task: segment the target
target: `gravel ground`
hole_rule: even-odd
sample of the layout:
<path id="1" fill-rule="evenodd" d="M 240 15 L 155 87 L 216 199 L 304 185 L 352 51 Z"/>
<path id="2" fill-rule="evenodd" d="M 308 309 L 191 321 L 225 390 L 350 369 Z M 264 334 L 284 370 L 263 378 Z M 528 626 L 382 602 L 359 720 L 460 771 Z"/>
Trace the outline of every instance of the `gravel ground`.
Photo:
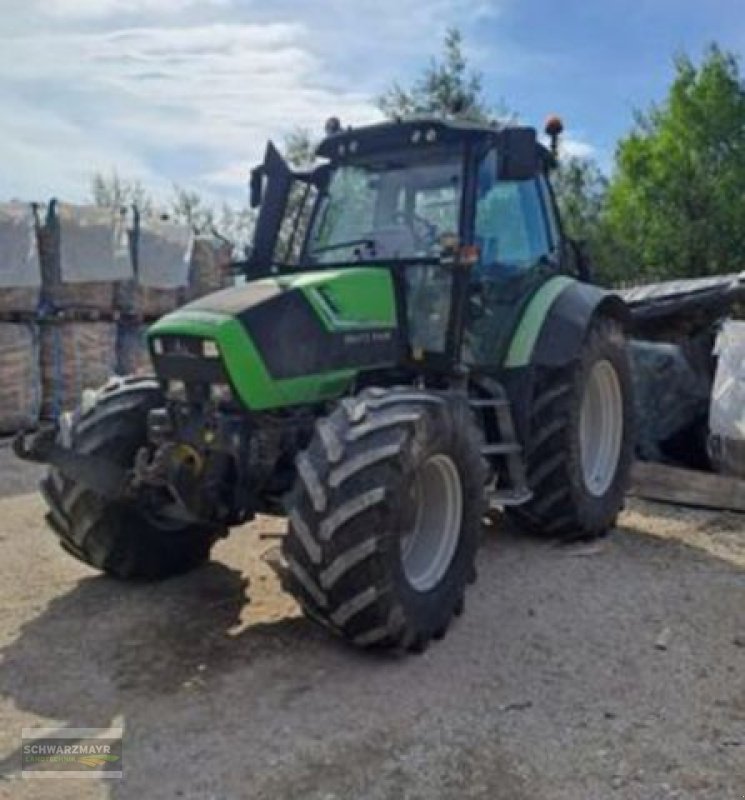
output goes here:
<path id="1" fill-rule="evenodd" d="M 262 519 L 217 546 L 214 563 L 192 574 L 156 585 L 124 585 L 100 576 L 65 555 L 42 524 L 43 504 L 35 493 L 0 499 L 0 797 L 18 799 L 164 798 L 302 800 L 395 799 L 580 800 L 683 798 L 726 800 L 745 797 L 745 528 L 742 517 L 682 511 L 635 502 L 614 534 L 598 544 L 561 548 L 498 528 L 488 530 L 466 612 L 445 638 L 421 656 L 387 658 L 358 654 L 303 620 L 259 557 L 272 543 L 257 536 L 282 530 L 281 521 Z M 121 780 L 24 780 L 18 774 L 20 729 L 25 726 L 110 726 L 125 727 L 125 778 Z M 0 480 L 5 494 L 35 485 L 36 474 L 20 474 L 0 451 Z"/>
<path id="2" fill-rule="evenodd" d="M 35 491 L 39 481 L 44 471 L 44 467 L 15 458 L 11 448 L 12 438 L 0 438 L 0 498 L 9 497 Z"/>

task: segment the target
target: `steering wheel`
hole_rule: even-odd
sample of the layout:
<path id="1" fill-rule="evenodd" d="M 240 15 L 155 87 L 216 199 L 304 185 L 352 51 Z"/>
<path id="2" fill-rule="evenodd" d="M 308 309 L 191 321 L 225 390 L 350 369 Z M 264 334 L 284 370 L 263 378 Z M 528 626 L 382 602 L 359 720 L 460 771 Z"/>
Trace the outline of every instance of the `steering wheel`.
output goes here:
<path id="1" fill-rule="evenodd" d="M 410 215 L 403 211 L 398 210 L 394 213 L 392 219 L 396 224 L 400 224 L 409 229 L 417 242 L 417 245 L 422 245 L 430 247 L 437 241 L 438 227 L 425 218 L 412 211 Z"/>

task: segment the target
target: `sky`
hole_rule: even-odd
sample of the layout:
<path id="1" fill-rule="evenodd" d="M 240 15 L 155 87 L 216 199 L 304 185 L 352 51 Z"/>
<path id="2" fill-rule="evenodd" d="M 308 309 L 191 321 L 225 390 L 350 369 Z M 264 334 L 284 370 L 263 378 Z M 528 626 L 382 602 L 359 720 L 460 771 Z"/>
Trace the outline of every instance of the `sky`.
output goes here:
<path id="1" fill-rule="evenodd" d="M 158 196 L 166 197 L 174 183 L 199 191 L 211 201 L 242 202 L 249 170 L 261 157 L 267 139 L 281 140 L 297 126 L 320 135 L 326 118 L 336 114 L 345 124 L 363 124 L 380 118 L 373 99 L 393 81 L 410 82 L 440 49 L 444 31 L 454 24 L 462 29 L 470 62 L 483 76 L 486 98 L 515 112 L 523 123 L 541 125 L 548 113 L 558 113 L 566 120 L 566 151 L 595 158 L 605 170 L 611 170 L 616 140 L 632 127 L 634 110 L 663 99 L 673 73 L 673 55 L 684 51 L 697 60 L 712 40 L 739 54 L 745 47 L 745 8 L 740 0 L 583 0 L 283 0 L 0 0 L 0 199 L 40 200 L 53 196 L 80 203 L 88 199 L 91 174 L 115 170 L 123 177 L 140 180 Z"/>

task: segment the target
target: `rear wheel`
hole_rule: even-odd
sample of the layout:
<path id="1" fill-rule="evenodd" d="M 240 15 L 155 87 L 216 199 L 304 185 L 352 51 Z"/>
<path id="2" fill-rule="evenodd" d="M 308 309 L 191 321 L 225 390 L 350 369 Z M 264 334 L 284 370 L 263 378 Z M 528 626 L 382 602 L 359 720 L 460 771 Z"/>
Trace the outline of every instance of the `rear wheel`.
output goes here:
<path id="1" fill-rule="evenodd" d="M 537 533 L 567 540 L 597 537 L 612 528 L 623 505 L 633 455 L 634 427 L 631 368 L 624 334 L 620 323 L 601 317 L 590 328 L 579 358 L 569 367 L 558 369 L 542 369 L 538 375 L 531 416 L 531 427 L 526 450 L 527 480 L 534 497 L 528 504 L 510 510 L 509 514 L 522 525 Z"/>
<path id="2" fill-rule="evenodd" d="M 212 546 L 222 530 L 201 525 L 178 523 L 162 519 L 130 503 L 112 501 L 68 478 L 52 467 L 40 486 L 50 509 L 46 518 L 65 550 L 78 559 L 115 577 L 129 579 L 155 579 L 186 572 L 207 560 Z M 113 381 L 97 393 L 95 403 L 82 413 L 76 412 L 66 434 L 69 441 L 63 442 L 80 454 L 103 457 L 127 468 L 132 465 L 137 451 L 146 442 L 146 418 L 149 410 L 163 404 L 158 382 L 145 378 L 129 378 Z"/>
<path id="3" fill-rule="evenodd" d="M 298 480 L 288 499 L 289 531 L 283 542 L 286 588 L 294 595 L 308 615 L 359 646 L 422 650 L 431 639 L 443 636 L 453 616 L 462 612 L 466 585 L 475 579 L 475 559 L 484 507 L 485 468 L 481 457 L 480 435 L 465 401 L 448 395 L 406 389 L 370 390 L 342 402 L 330 416 L 319 421 L 310 447 L 297 458 Z"/>

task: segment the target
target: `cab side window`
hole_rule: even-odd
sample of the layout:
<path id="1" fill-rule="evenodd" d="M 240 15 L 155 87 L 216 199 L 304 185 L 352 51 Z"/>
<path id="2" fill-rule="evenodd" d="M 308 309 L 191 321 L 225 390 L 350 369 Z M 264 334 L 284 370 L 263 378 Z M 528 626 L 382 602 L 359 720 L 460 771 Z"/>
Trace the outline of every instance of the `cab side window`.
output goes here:
<path id="1" fill-rule="evenodd" d="M 503 274 L 530 269 L 543 259 L 551 256 L 553 247 L 548 230 L 540 187 L 536 180 L 518 181 L 496 181 L 495 153 L 491 152 L 481 163 L 478 178 L 478 193 L 475 228 L 475 241 L 481 252 L 480 266 L 482 270 L 495 270 Z"/>

